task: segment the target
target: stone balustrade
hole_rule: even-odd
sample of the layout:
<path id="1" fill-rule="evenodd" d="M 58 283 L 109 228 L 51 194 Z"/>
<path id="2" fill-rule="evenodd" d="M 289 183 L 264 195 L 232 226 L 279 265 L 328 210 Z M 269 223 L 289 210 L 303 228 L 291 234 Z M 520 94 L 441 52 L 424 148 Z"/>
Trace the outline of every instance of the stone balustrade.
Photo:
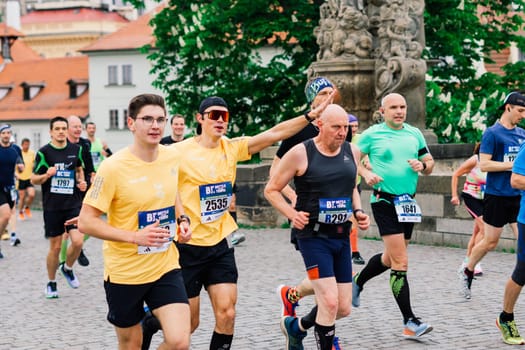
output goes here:
<path id="1" fill-rule="evenodd" d="M 461 145 L 430 145 L 431 152 L 436 159 L 436 164 L 433 174 L 429 176 L 420 176 L 416 199 L 421 208 L 424 217 L 420 224 L 416 224 L 412 241 L 425 244 L 466 247 L 472 232 L 474 222 L 463 206 L 455 207 L 450 203 L 451 195 L 451 175 L 454 169 L 472 154 L 473 145 L 465 144 Z M 263 191 L 268 177 L 270 165 L 269 160 L 275 153 L 275 149 L 270 149 L 265 153 L 261 154 L 263 164 L 249 165 L 239 165 L 237 173 L 237 206 L 239 222 L 249 225 L 279 226 L 287 222 L 286 218 L 273 209 L 264 197 Z M 515 240 L 510 228 L 506 225 L 497 249 L 515 249 Z M 370 202 L 371 188 L 362 183 L 362 190 L 361 197 L 364 210 L 371 216 Z M 373 219 L 369 231 L 359 233 L 361 237 L 379 237 L 377 228 Z M 460 179 L 458 186 L 458 193 L 460 193 L 465 179 Z"/>
<path id="2" fill-rule="evenodd" d="M 470 238 L 473 228 L 473 220 L 463 206 L 456 207 L 450 204 L 451 194 L 450 184 L 452 171 L 464 160 L 469 157 L 474 145 L 431 145 L 431 152 L 437 160 L 433 174 L 429 176 L 421 176 L 419 181 L 416 199 L 422 209 L 423 217 L 422 223 L 416 224 L 412 241 L 425 244 L 466 247 Z M 287 219 L 276 211 L 265 198 L 263 192 L 268 179 L 270 162 L 276 150 L 274 146 L 261 153 L 262 163 L 250 165 L 239 165 L 237 172 L 237 206 L 239 222 L 246 225 L 274 227 L 287 223 Z M 497 249 L 505 249 L 509 250 L 515 248 L 515 241 L 511 229 L 506 225 Z M 362 183 L 362 190 L 361 197 L 364 210 L 371 216 L 371 211 L 369 202 L 371 191 L 370 187 Z M 360 232 L 360 237 L 379 237 L 376 225 L 372 218 L 372 225 L 368 231 Z M 34 204 L 34 208 L 41 208 L 41 201 L 40 186 L 36 186 L 37 194 Z M 458 187 L 460 194 L 464 179 L 460 179 Z"/>

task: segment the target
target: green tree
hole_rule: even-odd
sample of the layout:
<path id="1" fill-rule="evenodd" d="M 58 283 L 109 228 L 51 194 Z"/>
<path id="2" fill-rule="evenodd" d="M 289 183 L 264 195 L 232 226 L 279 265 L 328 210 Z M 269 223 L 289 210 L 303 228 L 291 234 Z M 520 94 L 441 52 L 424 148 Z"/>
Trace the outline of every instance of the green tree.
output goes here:
<path id="1" fill-rule="evenodd" d="M 289 118 L 305 106 L 304 88 L 306 81 L 306 71 L 311 62 L 315 60 L 316 46 L 312 33 L 319 20 L 318 5 L 306 0 L 277 1 L 257 0 L 239 0 L 234 2 L 222 0 L 210 0 L 191 3 L 185 0 L 170 0 L 169 4 L 152 20 L 157 49 L 149 57 L 153 63 L 152 72 L 158 77 L 153 84 L 165 91 L 167 102 L 172 110 L 189 116 L 194 115 L 202 98 L 211 95 L 218 95 L 225 98 L 233 114 L 229 125 L 229 135 L 251 135 L 267 129 L 278 121 Z M 266 47 L 272 42 L 272 53 L 276 55 L 265 61 L 258 50 Z M 140 5 L 140 1 L 134 1 L 136 5 Z"/>
<path id="2" fill-rule="evenodd" d="M 193 116 L 202 97 L 214 94 L 224 97 L 230 106 L 233 115 L 229 135 L 251 135 L 295 114 L 306 107 L 303 91 L 308 67 L 314 60 L 318 49 L 313 32 L 319 21 L 319 6 L 325 1 L 319 0 L 264 1 L 260 0 L 208 0 L 191 3 L 185 0 L 170 0 L 168 5 L 152 21 L 157 49 L 149 57 L 153 63 L 152 73 L 158 76 L 154 84 L 165 92 L 171 110 Z M 423 58 L 438 61 L 429 70 L 427 105 L 427 125 L 433 129 L 441 142 L 471 142 L 479 139 L 486 125 L 490 125 L 499 115 L 496 109 L 507 91 L 525 88 L 525 70 L 522 62 L 504 66 L 505 77 L 489 73 L 476 77 L 476 62 L 490 62 L 490 52 L 503 50 L 513 43 L 525 50 L 525 38 L 518 34 L 523 27 L 524 0 L 426 0 L 425 20 L 426 50 Z M 256 51 L 267 47 L 270 41 L 277 54 L 267 62 Z M 136 6 L 144 5 L 141 0 L 130 0 Z"/>
<path id="3" fill-rule="evenodd" d="M 441 142 L 472 142 L 480 139 L 482 132 L 487 125 L 491 125 L 500 114 L 497 110 L 507 92 L 525 88 L 525 76 L 524 63 L 508 64 L 504 67 L 505 76 L 488 73 L 476 77 L 476 62 L 494 63 L 490 58 L 490 53 L 508 48 L 514 42 L 518 48 L 525 50 L 525 38 L 518 33 L 523 30 L 524 18 L 520 15 L 524 8 L 524 0 L 426 0 L 425 27 L 427 46 L 425 54 L 426 59 L 438 59 L 438 63 L 429 69 L 430 78 L 427 82 L 427 125 L 434 130 Z"/>

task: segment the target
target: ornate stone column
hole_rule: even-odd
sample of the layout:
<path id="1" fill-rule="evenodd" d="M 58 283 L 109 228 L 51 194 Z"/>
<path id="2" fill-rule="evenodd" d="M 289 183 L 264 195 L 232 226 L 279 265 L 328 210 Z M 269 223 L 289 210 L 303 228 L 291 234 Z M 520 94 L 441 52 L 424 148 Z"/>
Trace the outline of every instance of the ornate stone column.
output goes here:
<path id="1" fill-rule="evenodd" d="M 341 91 L 343 107 L 349 112 L 358 116 L 361 124 L 365 127 L 377 121 L 379 116 L 376 112 L 383 97 L 388 93 L 396 92 L 405 96 L 408 106 L 407 122 L 423 130 L 429 143 L 436 143 L 437 139 L 431 131 L 425 130 L 425 101 L 426 91 L 425 84 L 426 62 L 420 57 L 425 44 L 423 18 L 424 0 L 327 0 L 320 7 L 320 21 L 314 32 L 319 48 L 316 61 L 309 68 L 308 77 L 325 76 L 332 80 Z"/>

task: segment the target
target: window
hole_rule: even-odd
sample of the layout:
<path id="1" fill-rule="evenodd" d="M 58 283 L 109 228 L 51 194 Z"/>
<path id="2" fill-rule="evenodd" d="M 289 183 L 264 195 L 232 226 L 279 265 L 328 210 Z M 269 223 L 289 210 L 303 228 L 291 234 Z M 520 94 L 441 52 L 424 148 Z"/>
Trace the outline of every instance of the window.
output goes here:
<path id="1" fill-rule="evenodd" d="M 115 65 L 111 65 L 109 66 L 108 67 L 108 85 L 117 85 L 118 83 L 118 73 L 117 68 L 119 68 Z"/>
<path id="2" fill-rule="evenodd" d="M 127 118 L 128 116 L 127 109 L 123 109 L 122 121 L 122 125 L 121 123 L 123 129 L 126 128 L 127 128 Z"/>
<path id="3" fill-rule="evenodd" d="M 525 52 L 522 50 L 518 49 L 518 61 L 525 61 Z"/>
<path id="4" fill-rule="evenodd" d="M 82 95 L 88 88 L 88 81 L 86 80 L 79 80 L 70 79 L 67 83 L 69 86 L 69 97 L 72 99 L 76 98 Z"/>
<path id="5" fill-rule="evenodd" d="M 32 100 L 45 86 L 45 82 L 24 82 L 19 85 L 23 87 L 23 100 L 26 101 Z"/>
<path id="6" fill-rule="evenodd" d="M 110 129 L 119 129 L 119 114 L 117 109 L 111 109 L 109 112 L 110 121 L 109 126 Z"/>
<path id="7" fill-rule="evenodd" d="M 133 83 L 132 80 L 132 65 L 122 65 L 122 84 L 125 85 L 130 85 Z"/>
<path id="8" fill-rule="evenodd" d="M 41 141 L 41 135 L 39 131 L 33 131 L 32 136 L 32 142 L 31 147 L 36 150 L 40 149 L 41 146 L 42 148 Z"/>
<path id="9" fill-rule="evenodd" d="M 0 100 L 4 98 L 10 92 L 14 86 L 13 84 L 0 84 Z"/>

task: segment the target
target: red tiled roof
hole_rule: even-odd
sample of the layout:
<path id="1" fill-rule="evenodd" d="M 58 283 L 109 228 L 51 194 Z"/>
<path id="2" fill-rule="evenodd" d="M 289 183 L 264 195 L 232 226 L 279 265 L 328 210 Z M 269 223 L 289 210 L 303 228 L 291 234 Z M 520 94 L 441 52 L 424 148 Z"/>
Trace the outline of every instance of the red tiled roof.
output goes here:
<path id="1" fill-rule="evenodd" d="M 13 44 L 11 48 L 11 58 L 15 61 L 19 62 L 22 61 L 42 59 L 37 52 L 36 52 L 23 42 L 20 40 L 16 40 Z M 24 37 L 24 34 L 9 26 L 4 23 L 0 23 L 0 37 L 4 37 L 8 36 L 15 37 Z M 0 65 L 4 61 L 0 54 Z"/>
<path id="2" fill-rule="evenodd" d="M 36 52 L 23 42 L 19 40 L 16 40 L 11 48 L 11 55 L 13 62 L 22 62 L 26 61 L 39 60 L 43 58 Z M 0 57 L 0 65 L 4 61 L 2 57 Z"/>
<path id="3" fill-rule="evenodd" d="M 97 9 L 83 8 L 75 8 L 71 9 L 43 10 L 32 11 L 21 17 L 21 24 L 23 25 L 27 24 L 46 23 L 69 22 L 92 21 L 128 22 L 128 20 L 116 12 L 109 12 Z"/>
<path id="4" fill-rule="evenodd" d="M 71 79 L 78 81 L 87 81 L 89 77 L 88 72 L 88 56 L 75 56 L 73 57 L 55 58 L 8 63 L 0 73 L 0 86 L 12 86 L 12 90 L 0 101 L 0 120 L 6 121 L 23 120 L 46 120 L 58 115 L 66 117 L 73 114 L 85 118 L 89 112 L 89 89 L 76 99 L 69 98 L 69 86 L 67 82 Z M 45 84 L 40 93 L 30 101 L 24 101 L 22 83 L 37 81 Z"/>
<path id="5" fill-rule="evenodd" d="M 114 32 L 104 36 L 95 42 L 79 50 L 81 52 L 104 51 L 122 50 L 131 49 L 137 49 L 145 45 L 150 44 L 154 47 L 155 41 L 153 35 L 153 29 L 149 24 L 152 17 L 161 7 L 160 5 L 157 9 L 145 14 Z"/>
<path id="6" fill-rule="evenodd" d="M 4 37 L 5 36 L 9 36 L 22 37 L 25 35 L 24 34 L 9 26 L 8 26 L 4 23 L 0 23 L 0 36 Z"/>

